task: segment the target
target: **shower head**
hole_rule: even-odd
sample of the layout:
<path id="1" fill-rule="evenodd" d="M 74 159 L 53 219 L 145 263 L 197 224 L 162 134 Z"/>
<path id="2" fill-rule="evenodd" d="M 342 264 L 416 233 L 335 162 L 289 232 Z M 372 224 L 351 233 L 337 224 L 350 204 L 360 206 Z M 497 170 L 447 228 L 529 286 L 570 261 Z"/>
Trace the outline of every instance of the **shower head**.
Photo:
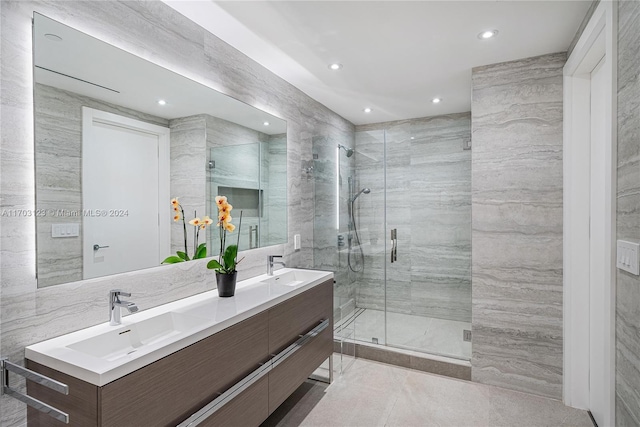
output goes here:
<path id="1" fill-rule="evenodd" d="M 358 192 L 351 200 L 352 204 L 361 194 L 369 194 L 371 190 L 368 188 L 364 188 Z"/>
<path id="2" fill-rule="evenodd" d="M 354 150 L 350 148 L 344 146 L 340 144 L 338 144 L 338 148 L 340 149 L 340 148 L 345 150 L 346 154 L 347 157 L 351 157 L 354 153 Z"/>

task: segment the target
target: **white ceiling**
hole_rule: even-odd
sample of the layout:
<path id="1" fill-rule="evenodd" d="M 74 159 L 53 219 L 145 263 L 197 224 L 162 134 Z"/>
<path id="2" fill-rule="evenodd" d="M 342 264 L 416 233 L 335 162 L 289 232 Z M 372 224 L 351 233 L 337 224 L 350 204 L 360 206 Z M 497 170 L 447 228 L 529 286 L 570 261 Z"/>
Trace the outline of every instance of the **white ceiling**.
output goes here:
<path id="1" fill-rule="evenodd" d="M 592 1 L 270 1 L 213 1 L 165 0 L 167 4 L 353 123 L 362 124 L 469 111 L 471 99 L 471 71 L 473 67 L 550 53 L 566 51 Z M 497 29 L 500 33 L 495 39 L 481 40 L 476 36 L 486 29 Z M 327 64 L 338 62 L 345 66 L 341 71 L 330 71 Z M 430 103 L 433 97 L 443 97 L 443 102 L 437 105 Z M 369 114 L 362 112 L 366 106 L 374 110 Z"/>

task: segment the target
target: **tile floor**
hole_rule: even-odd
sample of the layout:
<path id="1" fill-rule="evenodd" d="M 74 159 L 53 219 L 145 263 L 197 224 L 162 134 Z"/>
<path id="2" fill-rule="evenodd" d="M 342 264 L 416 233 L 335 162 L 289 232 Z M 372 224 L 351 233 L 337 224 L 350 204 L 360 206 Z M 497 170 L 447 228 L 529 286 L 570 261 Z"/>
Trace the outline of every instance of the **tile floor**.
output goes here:
<path id="1" fill-rule="evenodd" d="M 336 375 L 331 385 L 310 380 L 306 382 L 263 423 L 262 427 L 282 427 L 305 426 L 337 427 L 382 426 L 423 427 L 433 426 L 442 427 L 492 427 L 496 426 L 531 427 L 545 426 L 562 427 L 594 427 L 587 412 L 567 407 L 558 401 L 480 384 L 439 376 L 362 359 L 357 359 L 343 375 Z"/>
<path id="2" fill-rule="evenodd" d="M 463 330 L 471 330 L 471 323 L 391 312 L 387 312 L 387 340 L 389 345 L 444 356 L 467 360 L 471 359 L 471 342 L 463 342 Z M 355 327 L 355 340 L 371 343 L 375 337 L 379 344 L 385 345 L 385 312 L 380 310 L 356 308 L 352 315 L 345 318 L 345 328 Z M 338 327 L 339 322 L 335 322 Z"/>

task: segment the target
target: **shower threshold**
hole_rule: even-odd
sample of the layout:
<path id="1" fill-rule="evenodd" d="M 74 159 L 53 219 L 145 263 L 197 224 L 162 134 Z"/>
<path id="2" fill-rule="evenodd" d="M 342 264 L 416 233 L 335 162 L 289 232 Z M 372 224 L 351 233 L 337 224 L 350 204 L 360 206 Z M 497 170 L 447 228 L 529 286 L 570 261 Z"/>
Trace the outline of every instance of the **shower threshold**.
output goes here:
<path id="1" fill-rule="evenodd" d="M 340 330 L 349 329 L 354 330 L 355 356 L 401 366 L 463 379 L 470 379 L 470 369 L 471 343 L 464 341 L 464 331 L 471 328 L 470 323 L 391 312 L 386 313 L 387 336 L 385 341 L 385 312 L 381 310 L 357 308 L 339 322 L 335 322 L 336 335 Z"/>

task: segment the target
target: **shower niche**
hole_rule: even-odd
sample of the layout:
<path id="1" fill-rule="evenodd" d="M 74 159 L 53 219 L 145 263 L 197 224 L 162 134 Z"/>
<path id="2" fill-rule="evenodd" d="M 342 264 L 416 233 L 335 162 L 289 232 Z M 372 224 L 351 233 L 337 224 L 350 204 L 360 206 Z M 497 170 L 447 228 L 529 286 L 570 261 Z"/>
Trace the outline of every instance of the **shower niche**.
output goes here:
<path id="1" fill-rule="evenodd" d="M 234 201 L 233 207 L 237 212 L 242 211 L 243 213 L 243 217 L 250 218 L 258 217 L 259 218 L 263 216 L 263 204 L 264 192 L 262 189 L 246 188 L 234 187 L 218 186 L 217 192 L 228 197 L 228 199 Z"/>

